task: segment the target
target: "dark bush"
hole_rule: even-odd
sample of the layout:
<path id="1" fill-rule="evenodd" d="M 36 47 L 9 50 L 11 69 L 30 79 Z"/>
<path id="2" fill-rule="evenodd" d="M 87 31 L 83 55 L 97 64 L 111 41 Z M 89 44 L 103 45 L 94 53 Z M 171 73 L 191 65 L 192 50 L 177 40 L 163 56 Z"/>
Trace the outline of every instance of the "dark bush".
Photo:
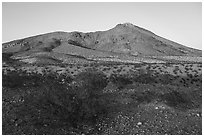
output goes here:
<path id="1" fill-rule="evenodd" d="M 159 82 L 157 83 L 168 84 L 172 84 L 174 82 L 175 78 L 175 76 L 168 74 L 160 74 L 152 81 L 156 81 L 155 80 Z"/>
<path id="2" fill-rule="evenodd" d="M 131 84 L 133 83 L 131 78 L 130 77 L 126 75 L 122 75 L 112 74 L 109 79 L 110 79 L 110 81 L 117 85 L 119 88 L 120 89 L 124 88 L 126 85 Z"/>
<path id="3" fill-rule="evenodd" d="M 103 74 L 103 73 L 95 71 L 96 70 L 88 70 L 88 71 L 80 73 L 76 76 L 75 80 L 77 83 L 81 83 L 82 86 L 84 90 L 88 90 L 97 92 L 101 90 L 106 87 L 106 86 L 108 83 L 108 81 L 106 75 Z"/>
<path id="4" fill-rule="evenodd" d="M 180 93 L 176 91 L 170 91 L 172 92 L 165 93 L 165 94 L 161 96 L 161 99 L 169 106 L 179 109 L 187 109 L 192 107 L 192 101 L 187 94 L 183 93 Z"/>
<path id="5" fill-rule="evenodd" d="M 149 74 L 140 74 L 139 76 L 135 76 L 133 79 L 135 82 L 147 84 L 151 83 L 155 83 L 156 81 L 156 80 L 152 75 L 148 73 Z"/>
<path id="6" fill-rule="evenodd" d="M 62 40 L 53 38 L 54 44 L 54 45 L 59 46 L 61 45 L 61 41 Z"/>
<path id="7" fill-rule="evenodd" d="M 13 53 L 2 53 L 2 61 L 4 61 L 8 64 L 12 64 L 13 65 L 16 61 L 16 60 L 11 58 L 12 55 L 13 57 Z"/>
<path id="8" fill-rule="evenodd" d="M 31 92 L 25 96 L 23 104 L 18 108 L 16 114 L 19 119 L 23 119 L 24 123 L 31 125 L 38 129 L 39 133 L 37 134 L 42 134 L 43 132 L 42 128 L 44 128 L 44 125 L 48 125 L 50 129 L 55 129 L 64 127 L 69 128 L 78 128 L 76 129 L 82 128 L 84 124 L 89 125 L 94 125 L 99 117 L 100 119 L 107 114 L 107 104 L 106 106 L 107 100 L 106 95 L 102 94 L 102 89 L 107 85 L 107 81 L 106 77 L 102 73 L 94 72 L 83 72 L 78 75 L 74 80 L 75 82 L 69 86 L 65 84 L 60 83 L 61 78 L 53 74 L 43 76 L 42 84 L 36 88 Z"/>
<path id="9" fill-rule="evenodd" d="M 21 71 L 13 71 L 9 72 L 9 73 L 5 75 L 3 73 L 2 82 L 3 87 L 16 88 L 27 87 L 38 86 L 41 82 L 41 76 L 39 74 L 35 74 L 29 75 L 25 72 Z"/>
<path id="10" fill-rule="evenodd" d="M 135 93 L 131 95 L 131 98 L 135 100 L 139 103 L 149 103 L 153 100 L 157 98 L 156 92 L 155 94 L 154 91 L 150 91 L 146 90 L 147 91 L 139 92 L 135 92 Z"/>

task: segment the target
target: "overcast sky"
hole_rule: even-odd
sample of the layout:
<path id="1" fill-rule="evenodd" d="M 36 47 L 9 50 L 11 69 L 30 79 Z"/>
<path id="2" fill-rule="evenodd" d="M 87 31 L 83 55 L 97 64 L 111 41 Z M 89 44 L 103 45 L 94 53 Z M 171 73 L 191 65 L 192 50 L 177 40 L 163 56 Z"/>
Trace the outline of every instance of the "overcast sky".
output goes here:
<path id="1" fill-rule="evenodd" d="M 163 37 L 193 48 L 202 49 L 202 7 L 201 3 L 140 3 L 93 3 L 22 3 L 5 3 L 4 1 L 2 12 L 2 25 L 3 36 L 2 41 L 5 42 L 17 39 L 31 36 L 54 31 L 68 31 L 66 32 L 77 31 L 86 32 L 111 29 L 120 23 L 124 23 L 129 22 L 133 24 L 144 28 L 153 32 L 158 35 Z"/>

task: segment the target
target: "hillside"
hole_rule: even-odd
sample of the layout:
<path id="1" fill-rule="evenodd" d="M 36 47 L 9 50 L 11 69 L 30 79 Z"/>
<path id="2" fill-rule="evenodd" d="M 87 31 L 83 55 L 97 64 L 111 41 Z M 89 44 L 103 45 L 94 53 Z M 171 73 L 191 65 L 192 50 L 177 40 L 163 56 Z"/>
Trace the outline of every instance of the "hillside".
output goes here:
<path id="1" fill-rule="evenodd" d="M 118 24 L 113 28 L 109 30 L 105 31 L 99 31 L 87 33 L 77 32 L 54 32 L 35 36 L 13 41 L 7 43 L 3 43 L 2 49 L 3 53 L 7 53 L 12 54 L 13 58 L 16 59 L 16 57 L 26 58 L 30 58 L 29 55 L 34 54 L 40 54 L 45 52 L 53 54 L 58 53 L 64 56 L 69 55 L 75 55 L 80 56 L 86 59 L 95 60 L 101 60 L 102 57 L 105 62 L 107 58 L 111 59 L 112 61 L 127 62 L 129 61 L 137 63 L 140 61 L 138 57 L 144 58 L 148 57 L 156 56 L 156 58 L 153 62 L 163 61 L 160 56 L 173 56 L 177 58 L 179 56 L 185 56 L 192 57 L 194 61 L 194 57 L 201 57 L 202 55 L 200 50 L 190 48 L 177 43 L 158 36 L 153 33 L 149 31 L 129 23 L 124 24 Z M 63 59 L 61 59 L 62 62 L 67 62 Z M 59 59 L 59 57 L 57 57 L 53 59 Z M 70 60 L 67 56 L 66 60 Z M 54 56 L 49 56 L 52 58 Z"/>

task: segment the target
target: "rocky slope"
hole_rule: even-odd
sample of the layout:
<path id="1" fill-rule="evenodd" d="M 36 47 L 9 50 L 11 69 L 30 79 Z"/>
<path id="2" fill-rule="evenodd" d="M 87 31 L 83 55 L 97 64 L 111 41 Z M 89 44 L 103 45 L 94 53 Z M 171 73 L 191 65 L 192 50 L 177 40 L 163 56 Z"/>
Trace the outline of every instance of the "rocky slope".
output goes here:
<path id="1" fill-rule="evenodd" d="M 190 48 L 158 36 L 153 33 L 149 31 L 129 23 L 119 24 L 113 28 L 109 30 L 105 31 L 99 31 L 87 33 L 77 32 L 54 32 L 35 36 L 18 40 L 16 40 L 3 44 L 3 53 L 12 53 L 14 59 L 20 57 L 26 59 L 30 58 L 30 55 L 34 56 L 39 59 L 39 55 L 40 54 L 43 59 L 42 54 L 49 54 L 51 58 L 58 59 L 64 62 L 68 62 L 69 58 L 69 55 L 76 56 L 76 58 L 81 57 L 92 60 L 99 60 L 104 59 L 119 60 L 125 62 L 131 61 L 135 62 L 142 61 L 137 57 L 148 57 L 155 56 L 153 57 L 166 56 L 180 56 L 201 57 L 203 53 L 199 50 Z M 65 60 L 55 55 L 60 55 L 67 56 Z"/>

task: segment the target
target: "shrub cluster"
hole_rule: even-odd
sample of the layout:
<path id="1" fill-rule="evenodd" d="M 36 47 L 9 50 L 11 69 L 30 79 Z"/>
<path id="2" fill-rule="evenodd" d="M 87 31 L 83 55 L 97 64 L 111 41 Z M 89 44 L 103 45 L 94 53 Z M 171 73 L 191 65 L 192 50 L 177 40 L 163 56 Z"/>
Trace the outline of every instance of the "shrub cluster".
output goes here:
<path id="1" fill-rule="evenodd" d="M 83 72 L 77 76 L 73 79 L 67 77 L 60 76 L 56 76 L 56 74 L 51 74 L 44 76 L 37 76 L 36 78 L 31 76 L 22 76 L 18 74 L 12 74 L 12 77 L 4 77 L 4 81 L 8 81 L 6 83 L 15 82 L 10 78 L 13 78 L 18 81 L 20 81 L 20 83 L 17 82 L 15 85 L 6 85 L 8 86 L 16 87 L 21 87 L 23 82 L 32 80 L 33 77 L 38 84 L 37 87 L 32 88 L 32 92 L 30 92 L 24 96 L 24 102 L 16 110 L 16 114 L 18 119 L 22 119 L 27 126 L 32 125 L 40 131 L 41 128 L 44 128 L 44 125 L 48 125 L 49 127 L 54 129 L 64 127 L 70 127 L 78 129 L 82 127 L 85 124 L 90 125 L 94 125 L 97 121 L 98 118 L 101 118 L 107 115 L 107 105 L 106 107 L 107 100 L 101 90 L 107 85 L 107 80 L 106 76 L 101 73 L 95 72 Z M 63 84 L 61 81 L 63 79 L 69 82 Z M 42 134 L 43 130 L 41 132 L 37 134 Z"/>
<path id="2" fill-rule="evenodd" d="M 26 72 L 22 71 L 12 71 L 7 74 L 3 74 L 2 81 L 2 85 L 3 87 L 16 88 L 26 87 L 39 86 L 40 82 L 41 84 L 42 76 L 39 74 L 34 74 L 28 75 Z"/>
<path id="3" fill-rule="evenodd" d="M 131 78 L 127 75 L 122 75 L 112 74 L 109 79 L 110 81 L 114 83 L 114 84 L 118 86 L 119 89 L 121 89 L 125 87 L 126 85 L 131 84 L 133 83 L 132 78 Z"/>

